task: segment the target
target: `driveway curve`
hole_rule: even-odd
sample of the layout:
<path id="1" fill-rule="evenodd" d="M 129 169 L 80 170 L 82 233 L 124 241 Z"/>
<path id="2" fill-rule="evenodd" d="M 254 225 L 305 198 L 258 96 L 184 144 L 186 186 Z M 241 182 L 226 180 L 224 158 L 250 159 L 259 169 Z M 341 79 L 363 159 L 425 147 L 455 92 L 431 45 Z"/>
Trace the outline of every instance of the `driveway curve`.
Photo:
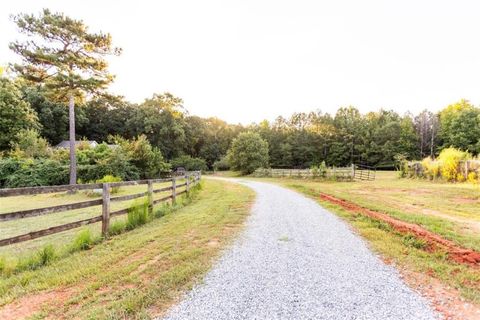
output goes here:
<path id="1" fill-rule="evenodd" d="M 386 265 L 368 249 L 363 240 L 349 229 L 344 222 L 312 200 L 290 190 L 275 185 L 259 182 L 241 181 L 256 191 L 257 198 L 242 234 L 225 252 L 206 276 L 203 282 L 186 295 L 183 301 L 168 312 L 164 319 L 361 319 L 439 319 L 438 315 L 433 312 L 426 300 L 405 285 L 394 268 Z"/>

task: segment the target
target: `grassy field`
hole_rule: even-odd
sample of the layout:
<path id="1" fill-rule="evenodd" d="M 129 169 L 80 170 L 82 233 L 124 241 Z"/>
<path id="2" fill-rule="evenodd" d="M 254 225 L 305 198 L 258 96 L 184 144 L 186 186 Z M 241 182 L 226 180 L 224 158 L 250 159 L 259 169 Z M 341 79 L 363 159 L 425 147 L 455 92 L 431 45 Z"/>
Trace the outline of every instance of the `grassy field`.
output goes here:
<path id="1" fill-rule="evenodd" d="M 28 218 L 4 222 L 0 222 L 0 239 L 6 238 L 23 234 L 33 231 L 39 230 L 100 215 L 102 210 L 101 205 L 87 208 L 68 211 Z M 100 199 L 101 195 L 92 193 L 91 191 L 80 191 L 74 194 L 67 194 L 66 192 L 34 195 L 32 196 L 21 196 L 0 198 L 0 213 L 4 213 L 30 209 L 39 208 L 91 200 Z M 0 248 L 0 257 L 7 259 L 22 257 L 48 244 L 53 244 L 59 251 L 63 250 L 65 246 L 69 244 L 78 232 L 78 229 L 73 229 L 68 231 L 40 238 L 30 241 Z M 112 195 L 112 197 L 143 192 L 147 191 L 147 185 L 121 187 L 118 193 Z M 142 198 L 120 202 L 111 202 L 111 210 L 113 211 L 129 207 L 136 201 L 142 201 Z M 95 237 L 100 236 L 101 227 L 101 223 L 96 223 L 85 227 L 90 230 Z M 155 189 L 170 186 L 171 182 L 153 184 Z M 172 192 L 170 191 L 154 194 L 154 199 L 161 198 Z M 124 217 L 114 217 L 111 222 L 120 219 L 124 219 Z M 179 180 L 179 184 L 185 181 Z"/>
<path id="2" fill-rule="evenodd" d="M 18 318 L 34 315 L 35 319 L 49 318 L 112 319 L 141 319 L 160 314 L 179 297 L 180 293 L 189 288 L 208 270 L 213 260 L 241 227 L 247 214 L 254 197 L 253 192 L 245 187 L 225 182 L 208 180 L 203 183 L 203 190 L 196 195 L 192 203 L 134 230 L 115 237 L 95 246 L 90 250 L 78 252 L 37 270 L 23 272 L 0 279 L 0 312 L 0 319 Z"/>
<path id="3" fill-rule="evenodd" d="M 286 178 L 280 179 L 256 178 L 256 180 L 276 183 L 303 193 L 313 198 L 321 204 L 347 221 L 369 242 L 372 248 L 383 256 L 385 260 L 407 269 L 436 279 L 447 285 L 459 290 L 463 297 L 472 302 L 480 304 L 480 269 L 458 264 L 449 260 L 444 252 L 431 252 L 424 249 L 422 242 L 417 240 L 410 235 L 399 234 L 388 225 L 361 215 L 352 214 L 339 206 L 321 200 L 318 195 L 322 192 L 360 205 L 367 208 L 387 213 L 393 217 L 420 225 L 465 247 L 480 250 L 480 191 L 479 186 L 465 183 L 457 184 L 431 182 L 423 180 L 399 179 L 394 172 L 377 172 L 377 181 L 349 182 L 319 181 Z"/>

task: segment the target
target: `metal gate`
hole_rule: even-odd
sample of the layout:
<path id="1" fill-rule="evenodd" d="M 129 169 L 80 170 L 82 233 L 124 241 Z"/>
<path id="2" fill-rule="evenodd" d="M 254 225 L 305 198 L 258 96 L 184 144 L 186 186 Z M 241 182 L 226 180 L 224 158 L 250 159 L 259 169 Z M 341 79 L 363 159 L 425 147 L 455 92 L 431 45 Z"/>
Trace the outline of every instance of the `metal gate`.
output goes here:
<path id="1" fill-rule="evenodd" d="M 375 180 L 376 170 L 376 168 L 374 167 L 358 164 L 354 164 L 354 179 L 358 180 L 371 181 Z"/>

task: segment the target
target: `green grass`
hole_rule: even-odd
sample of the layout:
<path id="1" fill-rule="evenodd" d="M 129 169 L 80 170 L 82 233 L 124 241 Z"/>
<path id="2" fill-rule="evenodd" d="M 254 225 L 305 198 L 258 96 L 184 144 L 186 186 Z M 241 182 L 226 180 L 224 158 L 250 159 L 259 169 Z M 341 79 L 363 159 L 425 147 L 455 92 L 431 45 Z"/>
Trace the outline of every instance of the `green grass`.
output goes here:
<path id="1" fill-rule="evenodd" d="M 87 208 L 62 212 L 35 217 L 3 222 L 0 223 L 0 238 L 6 238 L 23 234 L 33 231 L 44 229 L 52 226 L 64 224 L 96 216 L 101 215 L 101 206 L 96 206 Z M 85 191 L 80 191 L 74 194 L 62 193 L 43 194 L 31 196 L 24 196 L 0 198 L 0 213 L 4 213 L 30 209 L 46 207 L 91 200 L 100 199 L 101 195 Z M 0 256 L 8 260 L 11 257 L 27 256 L 49 244 L 53 244 L 57 250 L 62 251 L 70 244 L 77 235 L 79 231 L 78 229 L 73 229 L 68 231 L 5 247 L 0 247 Z M 127 186 L 121 187 L 118 193 L 112 196 L 119 196 L 143 192 L 147 192 L 147 185 L 139 185 L 137 186 Z M 111 202 L 111 211 L 127 208 L 144 198 L 139 199 L 119 202 Z M 87 226 L 94 238 L 99 237 L 101 233 L 101 223 L 96 223 Z M 171 185 L 170 182 L 154 184 L 154 190 Z M 165 197 L 170 191 L 155 194 L 154 199 Z M 111 224 L 123 219 L 123 217 L 115 217 L 111 220 Z M 183 184 L 183 180 L 178 182 Z"/>
<path id="2" fill-rule="evenodd" d="M 427 243 L 411 234 L 399 234 L 389 224 L 361 215 L 353 214 L 339 206 L 322 200 L 318 196 L 320 191 L 355 203 L 368 208 L 386 213 L 398 219 L 418 224 L 457 243 L 462 246 L 480 250 L 480 234 L 476 228 L 480 218 L 479 189 L 478 185 L 437 183 L 422 180 L 398 179 L 394 172 L 378 172 L 378 180 L 367 182 L 345 182 L 317 181 L 298 179 L 279 179 L 263 178 L 254 180 L 273 182 L 298 191 L 316 200 L 323 206 L 341 217 L 354 227 L 361 236 L 368 240 L 372 249 L 380 254 L 387 260 L 409 270 L 422 273 L 427 277 L 437 278 L 443 283 L 459 290 L 462 296 L 472 303 L 480 303 L 480 269 L 458 264 L 449 260 L 446 252 L 428 250 Z"/>
<path id="3" fill-rule="evenodd" d="M 192 197 L 181 197 L 174 207 L 163 205 L 155 209 L 155 216 L 159 217 L 131 231 L 119 234 L 93 246 L 89 250 L 77 251 L 67 256 L 54 259 L 42 267 L 0 277 L 0 306 L 14 302 L 30 305 L 36 319 L 50 318 L 109 319 L 134 319 L 147 318 L 162 313 L 183 292 L 188 289 L 204 275 L 219 252 L 242 226 L 254 197 L 254 192 L 243 186 L 221 181 L 204 181 L 204 189 Z M 43 304 L 35 305 L 35 301 L 42 301 L 41 296 L 47 296 Z"/>

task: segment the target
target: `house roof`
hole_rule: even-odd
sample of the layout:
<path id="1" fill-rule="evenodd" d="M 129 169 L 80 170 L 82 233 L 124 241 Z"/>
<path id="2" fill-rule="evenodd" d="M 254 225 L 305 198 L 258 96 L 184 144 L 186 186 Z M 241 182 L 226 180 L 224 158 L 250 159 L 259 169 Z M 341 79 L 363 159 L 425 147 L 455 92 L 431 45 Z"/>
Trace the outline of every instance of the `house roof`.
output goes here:
<path id="1" fill-rule="evenodd" d="M 62 141 L 54 147 L 59 148 L 63 148 L 67 149 L 70 148 L 70 141 L 66 140 Z M 77 146 L 85 142 L 89 144 L 90 146 L 94 147 L 98 145 L 99 144 L 95 141 L 90 141 L 78 140 L 80 141 L 75 141 L 75 145 Z"/>

